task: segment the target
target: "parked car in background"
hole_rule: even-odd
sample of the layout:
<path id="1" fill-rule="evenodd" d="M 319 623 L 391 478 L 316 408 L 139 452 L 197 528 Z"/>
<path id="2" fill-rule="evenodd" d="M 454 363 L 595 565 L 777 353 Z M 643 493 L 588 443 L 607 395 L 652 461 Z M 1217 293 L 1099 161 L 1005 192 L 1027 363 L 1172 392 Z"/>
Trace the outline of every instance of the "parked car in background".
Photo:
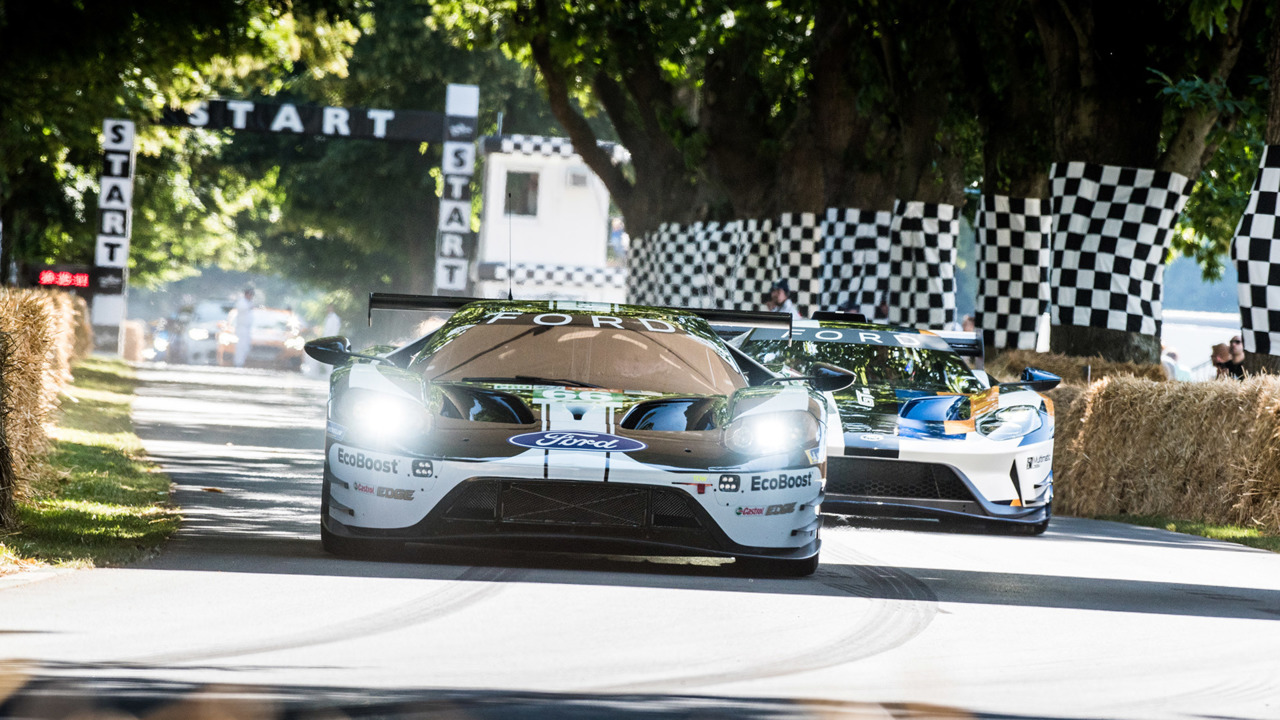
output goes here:
<path id="1" fill-rule="evenodd" d="M 253 309 L 253 324 L 251 332 L 251 346 L 245 363 L 247 367 L 271 368 L 297 370 L 302 366 L 304 339 L 302 335 L 302 323 L 291 310 L 259 307 Z M 217 364 L 224 366 L 233 366 L 238 339 L 235 332 L 237 311 L 232 309 L 222 324 L 217 337 Z"/>

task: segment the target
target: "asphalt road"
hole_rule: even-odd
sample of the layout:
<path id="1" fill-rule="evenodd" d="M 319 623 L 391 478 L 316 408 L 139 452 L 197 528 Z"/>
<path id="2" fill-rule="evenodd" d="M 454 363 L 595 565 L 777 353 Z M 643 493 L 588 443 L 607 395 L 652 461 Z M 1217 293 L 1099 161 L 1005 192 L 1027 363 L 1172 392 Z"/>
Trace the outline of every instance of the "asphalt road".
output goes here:
<path id="1" fill-rule="evenodd" d="M 308 716 L 312 708 L 338 704 L 348 716 L 394 713 L 435 717 L 925 717 L 1280 718 L 1280 555 L 1161 531 L 1059 517 L 1041 538 L 942 532 L 919 526 L 824 529 L 823 565 L 812 579 L 751 580 L 708 565 L 670 565 L 602 558 L 420 553 L 397 562 L 352 561 L 327 556 L 320 549 L 317 526 L 325 391 L 318 381 L 287 373 L 146 367 L 133 414 L 146 448 L 173 478 L 184 526 L 162 555 L 132 567 L 0 578 L 0 700 L 17 686 L 0 715 L 64 716 L 106 704 L 139 717 L 187 716 L 209 701 L 239 717 Z"/>

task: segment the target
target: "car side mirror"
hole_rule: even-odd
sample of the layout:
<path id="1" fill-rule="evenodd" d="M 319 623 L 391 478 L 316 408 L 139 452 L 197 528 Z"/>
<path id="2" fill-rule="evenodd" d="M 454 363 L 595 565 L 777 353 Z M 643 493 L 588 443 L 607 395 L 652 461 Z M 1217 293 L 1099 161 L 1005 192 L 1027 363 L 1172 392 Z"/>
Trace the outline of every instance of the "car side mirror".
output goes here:
<path id="1" fill-rule="evenodd" d="M 330 336 L 309 341 L 303 346 L 306 354 L 320 363 L 331 365 L 337 365 L 345 362 L 352 357 L 349 340 L 344 336 Z"/>
<path id="2" fill-rule="evenodd" d="M 1039 392 L 1045 392 L 1059 386 L 1062 377 L 1052 373 L 1032 367 L 1026 367 L 1017 381 L 1001 384 L 1001 387 L 1011 389 L 1024 388 Z"/>
<path id="3" fill-rule="evenodd" d="M 841 367 L 827 363 L 817 362 L 810 366 L 810 375 L 772 378 L 764 384 L 775 384 L 783 382 L 801 381 L 809 383 L 811 387 L 820 392 L 834 392 L 845 389 L 853 383 L 856 377 L 853 373 Z"/>

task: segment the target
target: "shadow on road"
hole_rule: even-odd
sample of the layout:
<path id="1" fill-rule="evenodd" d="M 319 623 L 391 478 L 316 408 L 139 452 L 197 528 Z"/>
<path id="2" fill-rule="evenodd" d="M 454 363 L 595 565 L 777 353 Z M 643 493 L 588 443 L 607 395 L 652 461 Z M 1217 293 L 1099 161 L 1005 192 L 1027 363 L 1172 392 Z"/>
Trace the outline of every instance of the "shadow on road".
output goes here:
<path id="1" fill-rule="evenodd" d="M 606 718 L 621 720 L 779 720 L 892 719 L 905 720 L 981 718 L 995 720 L 1019 720 L 1027 716 L 999 715 L 970 712 L 957 708 L 911 703 L 868 703 L 819 700 L 729 697 L 712 695 L 551 693 L 513 690 L 416 689 L 384 690 L 361 687 L 265 686 L 244 683 L 209 685 L 144 678 L 167 669 L 133 665 L 65 665 L 45 665 L 19 677 L 7 677 L 0 669 L 0 689 L 15 681 L 16 690 L 6 698 L 0 693 L 0 717 L 49 718 L 186 717 L 279 720 L 326 718 L 439 718 L 451 720 L 534 719 L 579 720 Z M 218 667 L 219 671 L 252 675 L 258 669 Z"/>

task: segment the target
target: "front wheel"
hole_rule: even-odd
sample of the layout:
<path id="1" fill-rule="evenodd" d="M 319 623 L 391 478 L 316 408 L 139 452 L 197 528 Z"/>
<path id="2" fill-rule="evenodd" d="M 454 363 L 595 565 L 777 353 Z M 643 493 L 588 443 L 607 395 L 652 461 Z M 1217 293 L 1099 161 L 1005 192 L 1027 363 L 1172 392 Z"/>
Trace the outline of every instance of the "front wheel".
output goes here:
<path id="1" fill-rule="evenodd" d="M 740 573 L 748 577 L 771 578 L 797 578 L 811 576 L 819 568 L 819 556 L 815 555 L 809 558 L 797 560 L 793 559 L 778 559 L 747 557 L 737 557 L 734 564 Z"/>

